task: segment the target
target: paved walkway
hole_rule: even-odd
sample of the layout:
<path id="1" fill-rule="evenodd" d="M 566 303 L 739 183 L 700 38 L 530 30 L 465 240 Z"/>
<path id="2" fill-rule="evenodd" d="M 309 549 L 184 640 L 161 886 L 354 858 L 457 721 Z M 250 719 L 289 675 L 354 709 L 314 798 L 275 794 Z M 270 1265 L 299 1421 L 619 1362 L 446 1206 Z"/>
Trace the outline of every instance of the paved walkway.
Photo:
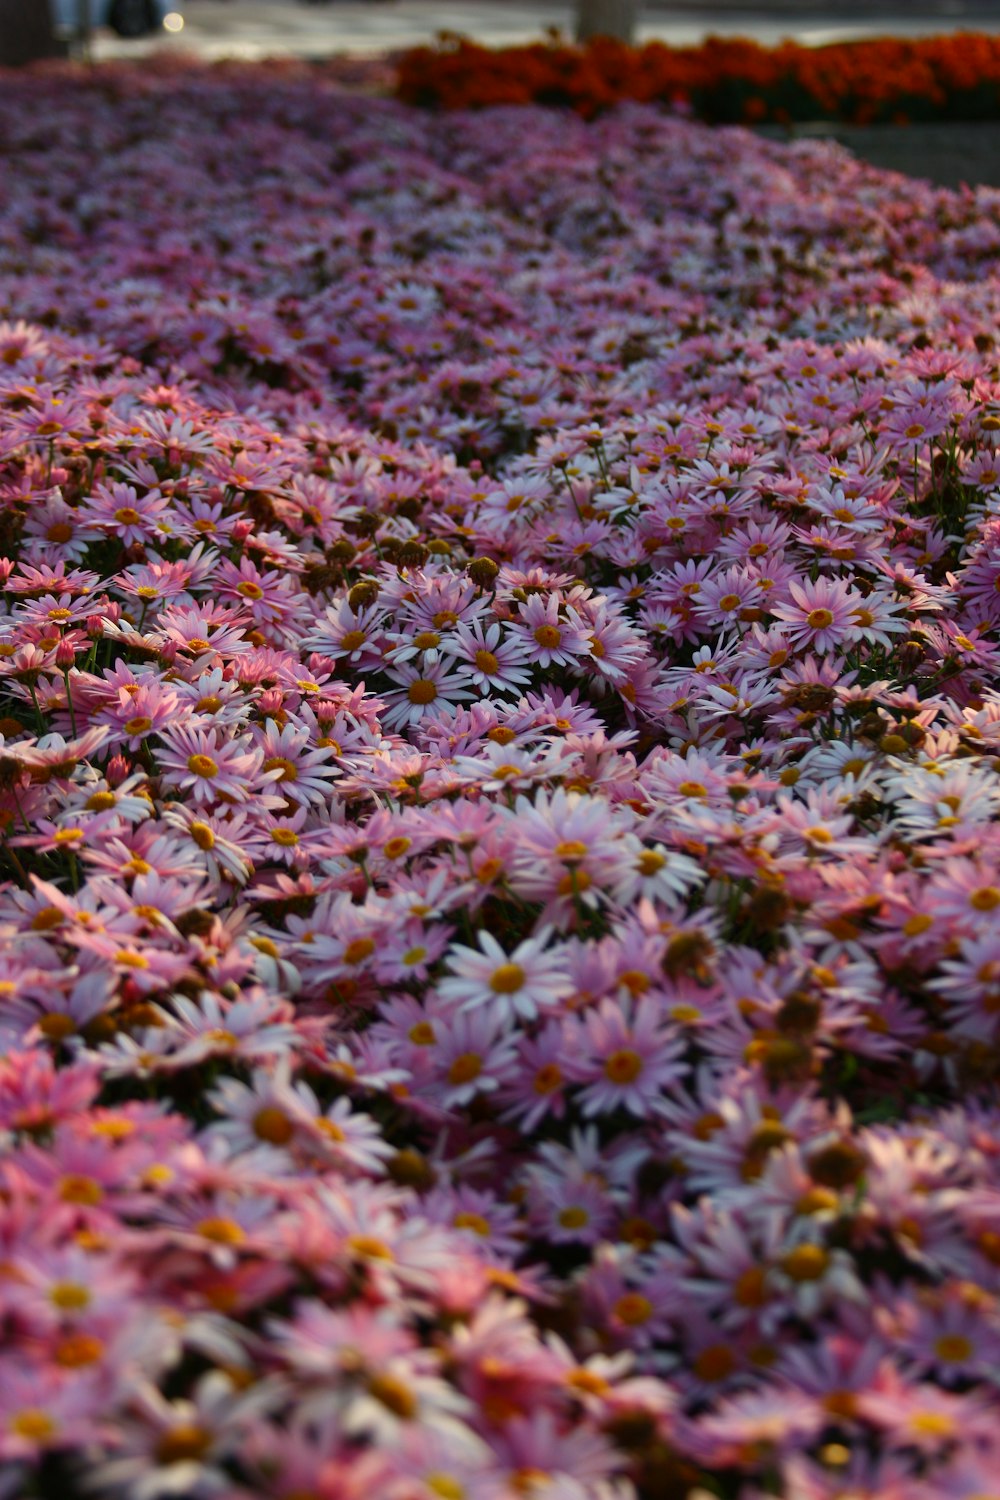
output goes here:
<path id="1" fill-rule="evenodd" d="M 337 0 L 324 4 L 305 4 L 300 0 L 184 0 L 184 30 L 151 43 L 124 42 L 102 31 L 94 48 L 97 58 L 142 55 L 154 47 L 193 52 L 207 59 L 236 56 L 249 59 L 278 54 L 320 58 L 333 52 L 378 53 L 429 42 L 441 31 L 458 33 L 495 46 L 537 39 L 547 27 L 573 33 L 573 0 L 385 0 Z M 710 34 L 751 36 L 769 46 L 788 36 L 806 45 L 873 35 L 917 36 L 970 28 L 1000 32 L 1000 7 L 995 0 L 842 0 L 696 0 L 648 0 L 640 16 L 639 40 L 658 38 L 676 45 L 694 45 Z"/>

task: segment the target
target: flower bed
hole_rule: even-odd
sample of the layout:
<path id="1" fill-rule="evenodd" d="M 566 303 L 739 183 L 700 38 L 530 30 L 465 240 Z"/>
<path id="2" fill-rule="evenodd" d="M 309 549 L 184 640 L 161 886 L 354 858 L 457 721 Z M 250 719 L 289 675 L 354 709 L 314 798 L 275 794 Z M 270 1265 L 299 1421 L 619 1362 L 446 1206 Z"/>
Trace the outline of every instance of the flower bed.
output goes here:
<path id="1" fill-rule="evenodd" d="M 587 118 L 624 101 L 658 102 L 682 108 L 711 123 L 750 123 L 832 120 L 854 123 L 1000 119 L 1000 36 L 956 32 L 938 37 L 907 39 L 886 38 L 808 47 L 789 41 L 770 49 L 748 39 L 712 37 L 698 47 L 674 48 L 656 41 L 635 48 L 603 37 L 577 47 L 555 40 L 493 50 L 461 38 L 445 37 L 437 46 L 415 48 L 400 56 L 396 89 L 403 102 L 446 109 L 534 103 L 568 106 Z"/>
<path id="2" fill-rule="evenodd" d="M 0 506 L 6 587 L 2 629 L 0 1068 L 0 1494 L 349 1500 L 667 1500 L 687 1496 L 968 1500 L 995 1487 L 1000 1326 L 1000 821 L 1000 375 L 997 195 L 952 194 L 866 168 L 829 143 L 780 147 L 632 106 L 592 125 L 540 108 L 441 118 L 336 93 L 321 72 L 232 70 L 5 79 L 0 127 L 9 173 L 0 189 Z"/>

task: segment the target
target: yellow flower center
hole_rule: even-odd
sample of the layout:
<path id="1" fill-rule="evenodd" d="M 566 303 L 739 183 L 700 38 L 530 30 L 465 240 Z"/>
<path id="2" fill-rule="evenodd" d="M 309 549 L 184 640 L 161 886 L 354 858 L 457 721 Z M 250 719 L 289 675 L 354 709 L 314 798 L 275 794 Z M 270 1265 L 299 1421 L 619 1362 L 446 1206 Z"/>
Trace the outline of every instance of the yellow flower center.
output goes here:
<path id="1" fill-rule="evenodd" d="M 423 1484 L 440 1500 L 466 1500 L 467 1492 L 466 1487 L 453 1475 L 440 1471 L 435 1471 L 424 1476 Z"/>
<path id="2" fill-rule="evenodd" d="M 560 841 L 555 847 L 553 851 L 556 857 L 564 863 L 572 863 L 582 860 L 588 852 L 587 845 L 577 840 Z"/>
<path id="3" fill-rule="evenodd" d="M 89 810 L 98 812 L 108 810 L 116 805 L 116 796 L 111 790 L 103 790 L 94 793 L 88 798 L 85 807 Z"/>
<path id="4" fill-rule="evenodd" d="M 8 1430 L 13 1434 L 30 1442 L 43 1442 L 57 1432 L 57 1424 L 49 1414 L 40 1408 L 26 1408 L 15 1414 L 8 1420 Z"/>
<path id="5" fill-rule="evenodd" d="M 64 1202 L 87 1207 L 96 1206 L 102 1202 L 104 1195 L 103 1189 L 97 1181 L 91 1177 L 79 1174 L 68 1174 L 62 1178 L 59 1187 L 59 1197 Z"/>
<path id="6" fill-rule="evenodd" d="M 543 625 L 536 628 L 534 632 L 534 638 L 538 645 L 545 649 L 553 649 L 559 646 L 561 639 L 561 633 L 559 629 L 550 625 Z"/>
<path id="7" fill-rule="evenodd" d="M 275 779 L 279 782 L 295 782 L 298 778 L 298 770 L 293 760 L 279 756 L 268 758 L 264 763 L 263 769 L 267 772 L 277 771 L 281 774 Z"/>
<path id="8" fill-rule="evenodd" d="M 218 766 L 215 760 L 206 754 L 196 753 L 188 757 L 187 764 L 188 770 L 197 777 L 205 779 L 213 779 L 218 773 Z"/>
<path id="9" fill-rule="evenodd" d="M 804 829 L 804 837 L 815 843 L 824 844 L 828 844 L 834 841 L 834 836 L 827 828 L 820 826 Z"/>
<path id="10" fill-rule="evenodd" d="M 910 1416 L 907 1424 L 911 1431 L 922 1436 L 945 1439 L 952 1437 L 956 1432 L 955 1419 L 944 1412 L 924 1411 L 917 1411 Z"/>
<path id="11" fill-rule="evenodd" d="M 391 1261 L 395 1258 L 392 1249 L 383 1241 L 373 1236 L 360 1234 L 347 1237 L 347 1246 L 353 1253 L 370 1259 Z"/>
<path id="12" fill-rule="evenodd" d="M 369 1382 L 368 1390 L 379 1402 L 401 1420 L 410 1420 L 416 1415 L 418 1408 L 417 1398 L 405 1383 L 396 1377 L 386 1374 L 375 1375 Z"/>
<path id="13" fill-rule="evenodd" d="M 122 949 L 116 952 L 114 956 L 115 962 L 135 970 L 145 970 L 149 968 L 149 960 L 142 954 L 132 950 Z"/>
<path id="14" fill-rule="evenodd" d="M 205 1033 L 205 1039 L 216 1044 L 228 1047 L 237 1047 L 239 1040 L 235 1033 L 225 1028 L 212 1028 Z"/>
<path id="15" fill-rule="evenodd" d="M 490 1235 L 490 1226 L 488 1221 L 483 1215 L 469 1211 L 460 1211 L 454 1215 L 452 1222 L 455 1227 L 468 1229 L 484 1239 Z"/>
<path id="16" fill-rule="evenodd" d="M 57 1308 L 62 1311 L 81 1311 L 89 1305 L 91 1300 L 91 1293 L 85 1285 L 75 1282 L 64 1281 L 53 1283 L 49 1290 L 49 1301 Z"/>
<path id="17" fill-rule="evenodd" d="M 830 1258 L 828 1252 L 820 1246 L 812 1245 L 801 1245 L 781 1258 L 781 1269 L 796 1283 L 805 1283 L 821 1279 L 828 1267 Z"/>
<path id="18" fill-rule="evenodd" d="M 235 1246 L 243 1243 L 246 1237 L 245 1232 L 237 1222 L 227 1217 L 209 1216 L 199 1221 L 194 1227 L 194 1232 L 204 1238 L 214 1243 Z"/>
<path id="19" fill-rule="evenodd" d="M 492 975 L 489 982 L 491 990 L 497 994 L 514 994 L 523 987 L 525 980 L 525 973 L 522 967 L 515 963 L 505 963 L 497 968 Z"/>
<path id="20" fill-rule="evenodd" d="M 815 608 L 807 616 L 807 624 L 813 629 L 819 630 L 826 628 L 832 624 L 834 617 L 832 612 L 825 608 Z"/>

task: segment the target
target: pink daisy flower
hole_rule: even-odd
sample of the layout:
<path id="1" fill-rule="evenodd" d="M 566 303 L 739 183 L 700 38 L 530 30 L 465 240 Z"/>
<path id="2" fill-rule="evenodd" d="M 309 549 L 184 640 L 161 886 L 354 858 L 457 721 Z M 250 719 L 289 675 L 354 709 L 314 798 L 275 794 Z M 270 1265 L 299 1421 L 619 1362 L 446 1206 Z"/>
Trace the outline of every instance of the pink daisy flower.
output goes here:
<path id="1" fill-rule="evenodd" d="M 162 732 L 162 741 L 157 752 L 158 761 L 163 772 L 165 785 L 182 792 L 198 803 L 215 804 L 221 801 L 244 802 L 265 782 L 278 779 L 274 772 L 262 776 L 264 753 L 245 736 L 228 740 L 220 737 L 217 731 L 192 729 L 179 726 Z"/>
<path id="2" fill-rule="evenodd" d="M 511 628 L 515 638 L 522 643 L 529 663 L 545 668 L 578 664 L 581 658 L 590 658 L 592 654 L 586 624 L 572 607 L 562 610 L 559 592 L 550 592 L 546 597 L 533 593 L 521 607 L 519 616 Z"/>
<path id="3" fill-rule="evenodd" d="M 501 626 L 497 623 L 485 625 L 477 620 L 470 626 L 460 624 L 453 635 L 442 643 L 442 650 L 453 656 L 469 674 L 470 681 L 481 693 L 491 690 L 495 693 L 511 692 L 531 679 L 531 672 L 525 665 L 528 653 L 523 642 L 512 637 L 504 637 Z"/>
<path id="4" fill-rule="evenodd" d="M 857 638 L 859 629 L 854 612 L 865 603 L 860 595 L 842 580 L 822 577 L 815 581 L 793 582 L 788 585 L 789 601 L 769 605 L 770 614 L 783 623 L 785 635 L 796 643 L 825 655 L 846 641 Z"/>
<path id="5" fill-rule="evenodd" d="M 158 489 L 151 489 L 141 496 L 133 486 L 119 482 L 113 482 L 107 485 L 97 485 L 91 495 L 80 507 L 79 514 L 84 523 L 113 536 L 125 546 L 149 541 L 164 536 L 163 522 L 170 502 Z"/>
<path id="6" fill-rule="evenodd" d="M 583 1085 L 579 1103 L 585 1115 L 610 1114 L 621 1107 L 640 1119 L 663 1112 L 663 1092 L 681 1080 L 689 1070 L 683 1060 L 684 1046 L 679 1036 L 664 1031 L 661 1007 L 650 998 L 633 999 L 629 997 L 621 1001 L 607 999 L 578 1018 L 570 1017 L 566 1020 L 567 1070 L 575 1081 Z"/>
<path id="7" fill-rule="evenodd" d="M 423 661 L 418 664 L 402 663 L 388 670 L 386 675 L 399 686 L 383 694 L 386 708 L 381 721 L 386 728 L 405 729 L 418 723 L 424 717 L 438 717 L 458 704 L 476 697 L 476 692 L 469 686 L 470 678 L 466 669 L 451 667 L 442 657 L 433 662 Z"/>
<path id="8" fill-rule="evenodd" d="M 440 981 L 438 989 L 444 999 L 457 1005 L 463 1012 L 486 1007 L 498 1025 L 508 1024 L 517 1018 L 534 1019 L 540 1012 L 557 1006 L 573 989 L 561 950 L 546 950 L 553 929 L 545 927 L 540 933 L 516 946 L 509 955 L 489 932 L 479 933 L 479 951 L 459 944 L 450 950 L 447 960 L 450 974 Z"/>

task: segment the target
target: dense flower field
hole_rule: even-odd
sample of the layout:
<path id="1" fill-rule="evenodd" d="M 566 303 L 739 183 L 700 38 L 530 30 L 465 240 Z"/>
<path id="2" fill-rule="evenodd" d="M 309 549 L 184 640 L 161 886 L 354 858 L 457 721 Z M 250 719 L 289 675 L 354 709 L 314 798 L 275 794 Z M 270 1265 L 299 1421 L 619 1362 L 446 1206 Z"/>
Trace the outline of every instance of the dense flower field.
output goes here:
<path id="1" fill-rule="evenodd" d="M 6 585 L 0 631 L 0 929 L 0 1495 L 299 1500 L 763 1500 L 983 1500 L 1000 1472 L 1000 691 L 1000 233 L 995 192 L 952 194 L 869 169 L 828 143 L 781 147 L 630 106 L 593 124 L 541 108 L 436 117 L 338 94 L 319 72 L 232 70 L 7 78 L 0 94 L 0 528 Z"/>
<path id="2" fill-rule="evenodd" d="M 536 102 L 569 106 L 587 118 L 625 100 L 682 106 L 708 122 L 749 123 L 828 119 L 858 124 L 919 120 L 996 119 L 1000 116 L 1000 36 L 961 32 L 926 38 L 878 38 L 810 47 L 787 41 L 770 48 L 746 38 L 711 37 L 696 47 L 672 47 L 657 41 L 634 47 L 603 37 L 582 46 L 568 44 L 557 36 L 538 43 L 492 49 L 459 37 L 445 36 L 436 46 L 412 48 L 399 59 L 396 90 L 404 102 L 449 109 Z"/>

